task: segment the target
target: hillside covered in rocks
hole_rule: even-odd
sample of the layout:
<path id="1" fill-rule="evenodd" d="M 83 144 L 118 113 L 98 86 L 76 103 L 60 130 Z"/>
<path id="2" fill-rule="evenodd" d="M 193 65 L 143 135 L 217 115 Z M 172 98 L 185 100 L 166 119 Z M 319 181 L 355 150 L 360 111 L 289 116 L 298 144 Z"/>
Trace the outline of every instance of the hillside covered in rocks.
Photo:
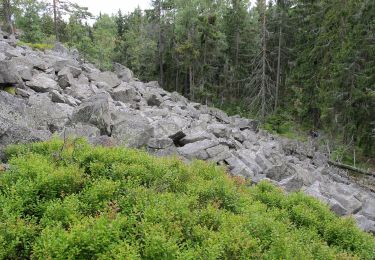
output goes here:
<path id="1" fill-rule="evenodd" d="M 353 182 L 340 170 L 329 165 L 328 160 L 323 154 L 309 149 L 307 145 L 277 137 L 259 129 L 257 121 L 229 115 L 220 110 L 197 103 L 193 103 L 177 93 L 166 92 L 155 82 L 144 83 L 137 80 L 129 69 L 119 64 L 115 64 L 115 72 L 102 72 L 90 64 L 82 61 L 76 51 L 70 51 L 57 43 L 54 50 L 36 51 L 19 45 L 1 32 L 0 41 L 0 151 L 10 144 L 31 142 L 50 139 L 54 134 L 63 137 L 73 136 L 86 137 L 92 144 L 109 146 L 118 145 L 144 149 L 158 156 L 176 155 L 189 161 L 195 159 L 207 160 L 227 167 L 232 175 L 250 178 L 255 184 L 265 178 L 289 191 L 302 190 L 328 204 L 339 215 L 353 215 L 361 228 L 367 231 L 375 232 L 375 193 Z M 0 152 L 0 157 L 5 160 L 3 152 Z"/>

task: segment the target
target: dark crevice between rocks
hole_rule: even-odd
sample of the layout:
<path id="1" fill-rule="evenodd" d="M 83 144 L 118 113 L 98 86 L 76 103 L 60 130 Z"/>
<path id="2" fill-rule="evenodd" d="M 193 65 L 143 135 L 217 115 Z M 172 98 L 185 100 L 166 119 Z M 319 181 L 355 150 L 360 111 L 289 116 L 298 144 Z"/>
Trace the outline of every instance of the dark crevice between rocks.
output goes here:
<path id="1" fill-rule="evenodd" d="M 186 134 L 182 131 L 178 131 L 178 132 L 174 134 L 169 136 L 169 138 L 173 140 L 174 145 L 177 147 L 183 147 L 184 145 L 185 144 L 180 141 L 185 137 L 186 137 Z"/>

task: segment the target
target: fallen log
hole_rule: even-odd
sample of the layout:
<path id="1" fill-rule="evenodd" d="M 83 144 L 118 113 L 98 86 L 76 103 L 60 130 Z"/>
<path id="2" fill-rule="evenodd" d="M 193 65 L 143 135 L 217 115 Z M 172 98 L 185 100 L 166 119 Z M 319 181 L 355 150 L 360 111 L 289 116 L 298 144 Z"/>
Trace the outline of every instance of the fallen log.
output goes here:
<path id="1" fill-rule="evenodd" d="M 362 174 L 375 177 L 375 173 L 373 172 L 368 171 L 348 165 L 340 163 L 330 160 L 329 159 L 328 163 L 336 167 L 352 171 Z"/>

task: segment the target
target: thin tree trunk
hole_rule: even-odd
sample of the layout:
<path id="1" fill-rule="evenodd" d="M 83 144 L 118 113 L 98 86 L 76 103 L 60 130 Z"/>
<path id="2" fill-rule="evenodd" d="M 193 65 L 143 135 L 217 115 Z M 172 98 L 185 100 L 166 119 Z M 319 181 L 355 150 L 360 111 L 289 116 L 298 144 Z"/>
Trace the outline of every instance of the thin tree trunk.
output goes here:
<path id="1" fill-rule="evenodd" d="M 235 66 L 236 70 L 238 69 L 239 57 L 239 45 L 240 35 L 239 30 L 237 27 L 236 34 L 235 45 L 236 45 L 235 62 Z M 237 93 L 237 98 L 240 98 L 240 83 L 238 82 L 236 83 L 237 87 L 236 85 Z"/>
<path id="2" fill-rule="evenodd" d="M 192 100 L 194 100 L 194 93 L 195 91 L 194 92 L 193 80 L 193 76 L 192 67 L 190 64 L 189 69 L 189 87 L 191 95 Z"/>
<path id="3" fill-rule="evenodd" d="M 58 17 L 57 10 L 58 0 L 53 0 L 53 8 L 54 22 L 54 26 L 56 41 L 59 41 L 60 40 L 58 26 Z"/>
<path id="4" fill-rule="evenodd" d="M 274 111 L 276 114 L 278 107 L 279 91 L 280 83 L 281 65 L 281 51 L 282 33 L 282 24 L 280 19 L 279 32 L 278 47 L 278 51 L 277 70 L 276 87 L 275 100 L 275 104 Z"/>
<path id="5" fill-rule="evenodd" d="M 179 76 L 179 72 L 178 68 L 176 72 L 175 85 L 175 91 L 178 92 L 178 88 Z"/>
<path id="6" fill-rule="evenodd" d="M 160 84 L 162 88 L 164 84 L 164 79 L 163 60 L 163 52 L 162 33 L 162 24 L 161 17 L 162 13 L 161 2 L 163 0 L 158 0 L 158 14 L 159 30 L 158 34 L 159 48 L 159 68 Z"/>
<path id="7" fill-rule="evenodd" d="M 266 43 L 266 23 L 265 4 L 263 7 L 262 28 L 262 70 L 261 89 L 261 118 L 263 122 L 265 121 L 266 109 L 266 52 L 267 48 Z"/>

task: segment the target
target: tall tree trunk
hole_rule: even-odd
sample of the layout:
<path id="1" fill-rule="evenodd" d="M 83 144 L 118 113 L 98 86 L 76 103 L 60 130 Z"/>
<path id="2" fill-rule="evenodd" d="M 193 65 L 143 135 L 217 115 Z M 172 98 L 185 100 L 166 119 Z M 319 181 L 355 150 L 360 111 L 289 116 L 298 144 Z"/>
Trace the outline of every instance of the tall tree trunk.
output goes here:
<path id="1" fill-rule="evenodd" d="M 10 0 L 3 0 L 3 8 L 4 16 L 7 26 L 7 30 L 10 34 L 14 35 L 15 33 L 14 27 L 11 18 L 12 14 Z"/>
<path id="2" fill-rule="evenodd" d="M 163 0 L 158 0 L 158 16 L 159 30 L 158 34 L 159 48 L 159 70 L 160 84 L 162 88 L 164 85 L 164 77 L 163 58 L 163 50 L 162 33 L 162 23 L 161 19 L 162 13 L 161 1 Z"/>
<path id="3" fill-rule="evenodd" d="M 261 118 L 263 122 L 265 121 L 266 111 L 266 90 L 267 86 L 266 77 L 266 52 L 267 48 L 266 43 L 266 23 L 265 2 L 263 7 L 262 14 L 262 68 L 261 89 Z"/>
<path id="4" fill-rule="evenodd" d="M 280 81 L 281 67 L 281 51 L 282 33 L 282 23 L 280 19 L 279 30 L 278 49 L 277 69 L 276 87 L 275 94 L 275 103 L 274 112 L 276 113 L 278 108 L 279 94 Z"/>
<path id="5" fill-rule="evenodd" d="M 60 40 L 58 26 L 58 9 L 57 11 L 58 5 L 57 7 L 58 3 L 58 0 L 53 0 L 53 8 L 54 22 L 54 26 L 56 41 L 59 41 Z"/>
<path id="6" fill-rule="evenodd" d="M 239 58 L 239 45 L 240 37 L 239 28 L 237 28 L 236 33 L 235 43 L 236 47 L 235 60 L 235 70 L 236 72 L 238 68 Z M 241 97 L 240 96 L 240 83 L 238 82 L 236 83 L 237 87 L 236 85 L 237 93 L 237 98 Z"/>

